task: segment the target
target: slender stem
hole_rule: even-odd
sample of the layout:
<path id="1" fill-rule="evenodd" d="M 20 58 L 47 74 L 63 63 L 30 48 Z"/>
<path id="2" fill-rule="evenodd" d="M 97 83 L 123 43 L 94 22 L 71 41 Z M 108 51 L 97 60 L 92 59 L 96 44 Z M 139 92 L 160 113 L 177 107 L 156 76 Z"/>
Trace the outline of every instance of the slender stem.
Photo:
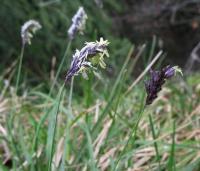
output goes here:
<path id="1" fill-rule="evenodd" d="M 55 125 L 53 131 L 53 141 L 51 147 L 51 151 L 50 158 L 48 166 L 48 171 L 51 171 L 51 167 L 53 155 L 54 144 L 54 140 L 56 132 L 57 122 L 57 118 L 59 110 L 60 103 L 64 88 L 65 84 L 64 82 L 63 86 L 62 86 L 60 91 L 58 104 L 57 109 L 55 121 Z M 50 90 L 49 95 L 50 96 L 57 80 L 63 66 L 66 60 L 67 55 L 70 47 L 71 45 L 71 40 L 70 40 L 66 49 L 63 57 L 61 62 L 59 66 L 54 80 Z"/>
<path id="2" fill-rule="evenodd" d="M 149 116 L 150 127 L 151 129 L 152 135 L 154 142 L 154 146 L 156 153 L 156 159 L 158 163 L 158 167 L 159 171 L 161 171 L 160 158 L 159 152 L 158 149 L 158 145 L 156 141 L 157 137 L 155 131 L 152 118 L 151 115 L 152 114 L 147 115 Z"/>
<path id="3" fill-rule="evenodd" d="M 135 126 L 133 128 L 129 137 L 129 138 L 126 143 L 123 149 L 119 155 L 119 157 L 115 165 L 114 170 L 115 171 L 116 171 L 118 164 L 121 159 L 123 155 L 126 150 L 126 149 L 128 146 L 130 141 L 133 139 L 133 143 L 135 142 L 137 130 L 138 126 L 144 112 L 145 106 L 143 106 L 140 110 L 138 117 L 138 119 Z"/>
<path id="4" fill-rule="evenodd" d="M 56 76 L 51 87 L 48 95 L 50 96 L 57 80 L 61 70 L 64 64 L 64 63 L 66 60 L 67 55 L 71 45 L 71 40 L 70 40 L 65 50 L 65 52 L 62 58 L 62 60 L 59 66 L 58 70 L 56 74 Z M 48 116 L 50 111 L 46 111 L 39 123 L 36 130 L 36 134 L 34 139 L 33 148 L 34 151 L 37 151 L 37 142 L 41 126 L 42 126 Z M 47 101 L 46 102 L 47 104 Z"/>
<path id="5" fill-rule="evenodd" d="M 71 116 L 67 118 L 67 124 L 65 134 L 66 132 L 65 139 L 64 148 L 64 152 L 62 157 L 61 168 L 60 166 L 60 171 L 64 171 L 65 169 L 65 163 L 66 155 L 68 159 L 69 153 L 69 144 L 68 146 L 69 140 L 70 130 L 71 120 L 73 116 L 72 109 L 72 97 L 73 91 L 74 77 L 72 77 L 71 82 L 69 96 L 69 102 L 68 106 L 70 115 L 68 116 Z"/>
<path id="6" fill-rule="evenodd" d="M 52 160 L 53 156 L 54 147 L 55 143 L 54 142 L 56 133 L 57 125 L 57 121 L 59 110 L 60 104 L 62 97 L 62 96 L 64 89 L 65 85 L 64 83 L 60 89 L 59 93 L 58 97 L 59 95 L 58 100 L 58 102 L 55 117 L 55 124 L 53 130 L 53 136 L 52 143 L 50 149 L 51 147 L 50 157 L 48 165 L 48 171 L 51 171 Z"/>
<path id="7" fill-rule="evenodd" d="M 72 77 L 71 82 L 69 96 L 69 102 L 68 107 L 70 111 L 71 115 L 72 113 L 72 101 L 73 87 L 74 81 L 74 77 Z"/>
<path id="8" fill-rule="evenodd" d="M 173 127 L 172 140 L 171 149 L 167 165 L 168 166 L 168 170 L 175 171 L 176 171 L 176 167 L 175 154 L 176 143 L 175 140 L 176 128 L 175 119 L 173 122 Z"/>
<path id="9" fill-rule="evenodd" d="M 24 54 L 25 44 L 22 44 L 21 52 L 19 58 L 19 62 L 17 74 L 16 88 L 16 95 L 17 93 L 19 84 L 21 72 L 22 64 L 22 62 Z"/>
<path id="10" fill-rule="evenodd" d="M 71 39 L 68 44 L 64 54 L 62 58 L 62 60 L 59 66 L 54 80 L 52 85 L 51 86 L 49 94 L 50 96 L 55 85 L 61 71 L 66 60 L 67 55 L 71 45 Z"/>
<path id="11" fill-rule="evenodd" d="M 39 122 L 37 127 L 36 130 L 35 136 L 33 142 L 33 152 L 37 151 L 37 145 L 38 147 L 37 138 L 38 138 L 40 129 L 42 125 L 45 121 L 47 119 L 49 112 L 50 114 L 51 109 L 45 112 L 47 113 L 44 114 Z"/>
<path id="12" fill-rule="evenodd" d="M 65 135 L 64 150 L 62 157 L 61 165 L 59 170 L 61 171 L 65 171 L 65 163 L 66 155 L 68 159 L 69 153 L 69 143 L 68 145 L 69 141 L 70 129 L 70 122 L 68 117 L 66 128 Z"/>

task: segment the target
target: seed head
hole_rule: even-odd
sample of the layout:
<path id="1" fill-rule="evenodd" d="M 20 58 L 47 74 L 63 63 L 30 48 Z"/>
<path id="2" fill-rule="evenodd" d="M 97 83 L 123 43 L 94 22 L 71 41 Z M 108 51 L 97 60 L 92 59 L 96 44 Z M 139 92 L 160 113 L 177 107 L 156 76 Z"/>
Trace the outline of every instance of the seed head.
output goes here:
<path id="1" fill-rule="evenodd" d="M 168 79 L 172 77 L 177 73 L 175 72 L 180 72 L 182 75 L 181 69 L 180 69 L 176 66 L 172 67 L 169 65 L 159 71 L 150 70 L 150 80 L 146 81 L 145 83 L 146 93 L 147 91 L 146 105 L 150 105 L 157 97 L 158 92 L 161 91 L 162 87 L 162 86 L 165 82 L 167 78 Z"/>
<path id="2" fill-rule="evenodd" d="M 27 44 L 25 43 L 31 44 L 31 38 L 32 38 L 34 33 L 38 30 L 42 28 L 42 27 L 39 22 L 38 22 L 35 20 L 30 20 L 26 22 L 25 22 L 23 26 L 21 28 L 21 36 L 23 45 Z"/>
<path id="3" fill-rule="evenodd" d="M 96 5 L 100 8 L 104 7 L 103 6 L 103 4 L 102 0 L 95 0 Z"/>
<path id="4" fill-rule="evenodd" d="M 70 68 L 67 73 L 66 80 L 67 81 L 71 79 L 71 77 L 72 77 L 79 74 L 79 73 L 83 73 L 86 74 L 87 69 L 92 68 L 90 69 L 95 69 L 95 66 L 99 65 L 103 68 L 107 67 L 106 66 L 106 64 L 104 62 L 104 56 L 105 54 L 108 58 L 109 55 L 107 51 L 107 47 L 109 43 L 107 40 L 103 40 L 103 38 L 100 38 L 100 41 L 85 43 L 86 45 L 79 51 L 80 50 L 76 50 L 75 55 L 74 53 Z"/>
<path id="5" fill-rule="evenodd" d="M 68 35 L 71 40 L 74 39 L 75 36 L 78 31 L 82 35 L 85 28 L 87 18 L 88 18 L 86 13 L 85 12 L 83 7 L 79 7 L 78 11 L 77 12 L 73 17 L 72 20 L 72 24 L 68 30 Z"/>

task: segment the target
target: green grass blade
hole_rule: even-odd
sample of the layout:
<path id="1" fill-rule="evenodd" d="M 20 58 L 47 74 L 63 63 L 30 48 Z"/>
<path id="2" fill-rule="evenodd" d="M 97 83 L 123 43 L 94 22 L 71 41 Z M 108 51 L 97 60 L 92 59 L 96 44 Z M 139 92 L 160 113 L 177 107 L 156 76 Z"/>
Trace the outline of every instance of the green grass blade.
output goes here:
<path id="1" fill-rule="evenodd" d="M 167 165 L 168 170 L 172 171 L 176 171 L 176 167 L 175 154 L 175 145 L 176 147 L 175 140 L 175 135 L 176 131 L 175 120 L 173 123 L 173 128 L 172 139 L 171 150 Z"/>
<path id="2" fill-rule="evenodd" d="M 66 157 L 68 160 L 69 156 L 69 145 L 70 135 L 71 119 L 73 118 L 72 107 L 72 99 L 73 91 L 74 81 L 74 77 L 72 77 L 70 89 L 69 98 L 69 102 L 68 106 L 70 113 L 69 111 L 69 116 L 67 122 L 65 138 L 64 148 L 64 152 L 62 158 L 61 164 L 60 167 L 60 171 L 64 171 L 65 169 L 65 161 Z"/>
<path id="3" fill-rule="evenodd" d="M 50 116 L 49 119 L 48 135 L 47 140 L 47 144 L 46 148 L 47 146 L 46 152 L 48 160 L 48 171 L 51 171 L 52 161 L 54 149 L 55 143 L 54 139 L 55 140 L 56 131 L 57 123 L 57 119 L 59 111 L 60 103 L 62 98 L 62 94 L 64 89 L 65 84 L 64 83 L 62 87 L 61 87 L 57 97 L 56 100 L 54 107 Z"/>
<path id="4" fill-rule="evenodd" d="M 81 124 L 80 126 L 84 131 L 86 135 L 87 139 L 87 145 L 89 156 L 89 162 L 90 170 L 93 171 L 97 171 L 96 164 L 95 162 L 93 150 L 92 139 L 90 132 L 87 125 L 85 124 Z"/>
<path id="5" fill-rule="evenodd" d="M 65 135 L 64 151 L 63 153 L 62 160 L 60 165 L 60 169 L 58 170 L 62 171 L 65 171 L 65 160 L 69 158 L 69 154 L 70 148 L 69 144 L 70 138 L 70 123 L 68 120 L 67 125 L 65 131 L 66 134 Z"/>
<path id="6" fill-rule="evenodd" d="M 156 153 L 156 159 L 159 164 L 159 171 L 161 171 L 160 161 L 160 157 L 158 149 L 158 145 L 156 141 L 157 138 L 155 132 L 153 121 L 151 115 L 152 114 L 147 115 L 149 116 L 150 127 L 151 129 L 152 135 L 154 142 L 154 146 Z"/>

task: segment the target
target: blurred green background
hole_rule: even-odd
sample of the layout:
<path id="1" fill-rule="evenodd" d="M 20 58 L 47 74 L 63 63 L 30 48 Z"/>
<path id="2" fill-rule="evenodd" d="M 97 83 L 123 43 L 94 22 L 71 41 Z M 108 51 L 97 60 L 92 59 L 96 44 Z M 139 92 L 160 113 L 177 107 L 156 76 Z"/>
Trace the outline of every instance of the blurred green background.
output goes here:
<path id="1" fill-rule="evenodd" d="M 122 1 L 114 0 L 103 0 L 103 9 L 98 6 L 95 0 L 14 0 L 1 0 L 0 11 L 0 19 L 1 23 L 0 30 L 0 71 L 2 71 L 16 61 L 20 53 L 21 43 L 21 39 L 20 35 L 21 27 L 27 20 L 32 19 L 38 20 L 41 24 L 43 28 L 37 34 L 32 41 L 32 45 L 25 48 L 25 56 L 23 61 L 23 65 L 27 73 L 27 77 L 32 78 L 32 82 L 37 82 L 49 77 L 49 73 L 51 69 L 52 58 L 56 56 L 56 65 L 57 67 L 63 55 L 68 42 L 67 31 L 71 24 L 71 19 L 76 12 L 79 6 L 83 6 L 88 14 L 88 18 L 84 36 L 78 35 L 73 42 L 67 59 L 66 67 L 62 72 L 63 78 L 71 60 L 72 53 L 77 49 L 80 49 L 85 41 L 94 41 L 102 37 L 110 41 L 109 51 L 111 55 L 107 72 L 111 72 L 111 76 L 118 69 L 127 54 L 132 42 L 138 46 L 144 43 L 147 43 L 147 52 L 141 63 L 143 69 L 143 63 L 147 61 L 153 41 L 153 36 L 156 36 L 156 49 L 162 49 L 168 54 L 166 59 L 167 63 L 184 66 L 192 51 L 199 41 L 200 36 L 199 25 L 199 21 L 200 2 L 194 0 L 190 1 L 186 0 L 182 1 L 163 0 L 159 1 L 138 1 L 126 0 Z M 139 64 L 135 70 L 140 70 Z"/>

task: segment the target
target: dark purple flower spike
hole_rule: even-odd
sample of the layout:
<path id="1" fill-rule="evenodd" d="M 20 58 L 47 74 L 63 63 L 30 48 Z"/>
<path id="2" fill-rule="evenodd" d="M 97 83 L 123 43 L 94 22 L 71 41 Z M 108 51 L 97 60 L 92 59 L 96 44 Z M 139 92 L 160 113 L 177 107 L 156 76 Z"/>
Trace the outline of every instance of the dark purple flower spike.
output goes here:
<path id="1" fill-rule="evenodd" d="M 162 87 L 162 86 L 165 82 L 165 80 L 170 78 L 174 76 L 175 75 L 177 71 L 181 73 L 182 74 L 181 70 L 176 66 L 174 67 L 170 67 L 172 66 L 168 65 L 160 71 L 158 71 L 150 70 L 150 80 L 146 81 L 145 82 L 145 86 L 147 94 L 146 103 L 146 105 L 150 105 L 157 97 L 158 92 L 161 91 Z"/>

